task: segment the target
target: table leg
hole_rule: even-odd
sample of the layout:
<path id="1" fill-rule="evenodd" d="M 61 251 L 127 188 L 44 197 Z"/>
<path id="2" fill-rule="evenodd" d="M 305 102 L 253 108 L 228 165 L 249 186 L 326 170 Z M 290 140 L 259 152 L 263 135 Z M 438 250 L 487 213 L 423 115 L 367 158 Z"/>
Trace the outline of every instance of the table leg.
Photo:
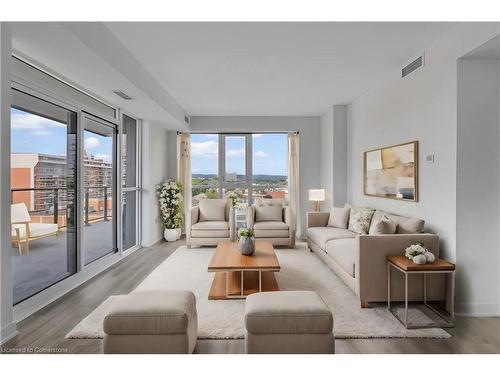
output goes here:
<path id="1" fill-rule="evenodd" d="M 423 294 L 424 304 L 427 304 L 427 275 L 425 272 L 423 275 Z"/>
<path id="2" fill-rule="evenodd" d="M 409 327 L 408 326 L 408 273 L 405 272 L 405 328 Z"/>
<path id="3" fill-rule="evenodd" d="M 387 300 L 388 304 L 388 309 L 390 309 L 391 303 L 391 283 L 390 276 L 391 278 L 390 271 L 390 264 L 391 263 L 387 262 L 387 274 L 388 286 L 387 284 L 388 290 L 388 296 Z"/>
<path id="4" fill-rule="evenodd" d="M 262 271 L 259 270 L 258 273 L 259 271 L 259 292 L 262 292 Z"/>
<path id="5" fill-rule="evenodd" d="M 450 299 L 451 297 L 450 306 L 451 310 L 450 314 L 451 318 L 451 323 L 454 324 L 454 303 L 455 285 L 455 272 L 454 270 L 451 274 L 451 294 Z"/>
<path id="6" fill-rule="evenodd" d="M 229 296 L 229 272 L 227 271 L 225 272 L 226 276 L 226 280 L 225 287 L 226 293 L 225 291 L 226 297 L 227 299 Z"/>
<path id="7" fill-rule="evenodd" d="M 244 290 L 243 281 L 244 283 L 243 278 L 244 280 L 243 273 L 244 272 L 242 269 L 241 274 L 241 283 L 240 281 L 241 286 L 241 290 L 240 295 L 243 296 L 244 296 Z"/>

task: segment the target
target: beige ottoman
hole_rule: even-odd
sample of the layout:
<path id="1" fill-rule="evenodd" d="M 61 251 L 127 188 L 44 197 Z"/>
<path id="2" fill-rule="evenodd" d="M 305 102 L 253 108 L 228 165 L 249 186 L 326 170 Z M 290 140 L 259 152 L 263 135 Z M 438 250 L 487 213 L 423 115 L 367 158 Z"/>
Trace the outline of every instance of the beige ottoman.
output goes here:
<path id="1" fill-rule="evenodd" d="M 246 334 L 245 339 L 246 353 L 253 354 L 259 353 L 278 354 L 305 354 L 309 353 L 328 354 L 334 354 L 333 317 L 328 307 L 317 293 L 309 291 L 281 291 L 275 292 L 256 293 L 247 297 L 245 307 L 245 318 Z"/>
<path id="2" fill-rule="evenodd" d="M 168 353 L 187 354 L 193 352 L 197 337 L 197 321 L 196 300 L 194 294 L 189 291 L 142 291 L 129 294 L 112 309 L 104 319 L 103 328 L 105 333 L 103 349 L 105 353 Z"/>

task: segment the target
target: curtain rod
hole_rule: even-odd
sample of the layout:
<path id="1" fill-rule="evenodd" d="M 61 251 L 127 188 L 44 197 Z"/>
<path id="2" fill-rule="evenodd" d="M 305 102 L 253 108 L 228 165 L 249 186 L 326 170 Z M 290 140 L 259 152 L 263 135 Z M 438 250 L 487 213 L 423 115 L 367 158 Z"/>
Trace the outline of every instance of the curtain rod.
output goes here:
<path id="1" fill-rule="evenodd" d="M 272 131 L 252 132 L 213 132 L 207 131 L 203 132 L 201 131 L 187 132 L 177 131 L 177 134 L 189 133 L 190 134 L 213 134 L 232 135 L 236 135 L 257 134 L 286 134 L 291 133 L 298 134 L 301 132 L 297 131 Z"/>

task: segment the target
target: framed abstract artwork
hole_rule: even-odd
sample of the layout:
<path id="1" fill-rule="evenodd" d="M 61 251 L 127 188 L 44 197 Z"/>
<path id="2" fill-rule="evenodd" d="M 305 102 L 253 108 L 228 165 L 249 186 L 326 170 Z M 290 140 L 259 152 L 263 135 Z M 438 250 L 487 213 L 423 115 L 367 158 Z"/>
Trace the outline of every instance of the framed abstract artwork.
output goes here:
<path id="1" fill-rule="evenodd" d="M 407 201 L 418 202 L 418 140 L 406 143 L 372 150 L 364 152 L 364 194 L 370 196 L 374 196 Z"/>

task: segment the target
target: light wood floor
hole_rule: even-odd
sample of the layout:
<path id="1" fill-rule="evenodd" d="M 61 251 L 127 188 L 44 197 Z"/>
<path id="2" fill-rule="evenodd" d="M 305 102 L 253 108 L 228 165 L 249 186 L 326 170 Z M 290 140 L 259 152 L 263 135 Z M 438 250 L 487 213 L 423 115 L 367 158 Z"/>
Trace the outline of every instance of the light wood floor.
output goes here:
<path id="1" fill-rule="evenodd" d="M 18 324 L 19 335 L 2 346 L 4 354 L 10 348 L 38 348 L 49 351 L 55 348 L 64 353 L 102 353 L 102 340 L 94 339 L 65 339 L 64 336 L 80 321 L 112 294 L 126 294 L 133 290 L 151 271 L 171 254 L 182 242 L 171 244 L 163 242 L 153 247 L 140 249 L 122 261 Z M 460 318 L 456 318 L 456 327 L 448 331 L 454 336 L 450 339 L 358 339 L 336 340 L 336 353 L 500 353 L 500 318 Z M 244 353 L 244 340 L 198 340 L 195 353 Z"/>

